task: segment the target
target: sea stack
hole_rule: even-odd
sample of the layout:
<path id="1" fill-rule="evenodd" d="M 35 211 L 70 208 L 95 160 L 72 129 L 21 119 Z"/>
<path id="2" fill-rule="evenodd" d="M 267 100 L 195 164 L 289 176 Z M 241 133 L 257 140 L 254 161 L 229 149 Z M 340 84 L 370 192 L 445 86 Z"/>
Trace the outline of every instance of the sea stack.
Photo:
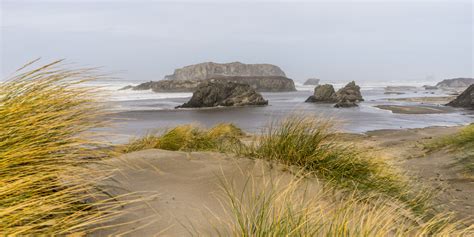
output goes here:
<path id="1" fill-rule="evenodd" d="M 208 81 L 200 84 L 195 91 L 191 99 L 186 103 L 175 108 L 199 108 L 206 107 L 229 106 L 266 105 L 269 102 L 263 98 L 260 94 L 250 87 L 250 85 L 246 84 L 231 82 L 214 82 Z"/>
<path id="2" fill-rule="evenodd" d="M 336 103 L 337 101 L 337 96 L 333 86 L 329 84 L 324 84 L 326 85 L 318 85 L 314 90 L 314 94 L 308 98 L 305 102 L 322 103 Z"/>
<path id="3" fill-rule="evenodd" d="M 449 106 L 456 107 L 460 107 L 465 108 L 474 109 L 474 84 L 472 84 L 458 96 L 458 97 L 447 104 Z"/>
<path id="4" fill-rule="evenodd" d="M 358 102 L 364 101 L 360 91 L 360 86 L 356 85 L 354 81 L 352 81 L 342 88 L 336 93 L 338 102 L 335 105 L 336 108 L 338 108 L 353 107 L 358 106 Z"/>

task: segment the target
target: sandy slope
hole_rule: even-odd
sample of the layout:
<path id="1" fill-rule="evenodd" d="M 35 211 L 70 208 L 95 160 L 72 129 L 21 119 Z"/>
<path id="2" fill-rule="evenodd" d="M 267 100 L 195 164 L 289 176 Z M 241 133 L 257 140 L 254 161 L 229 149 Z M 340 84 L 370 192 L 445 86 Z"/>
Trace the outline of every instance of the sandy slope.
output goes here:
<path id="1" fill-rule="evenodd" d="M 371 152 L 378 154 L 382 154 L 413 176 L 414 179 L 439 191 L 435 199 L 436 206 L 439 210 L 450 211 L 454 211 L 459 219 L 464 219 L 470 223 L 474 223 L 474 180 L 469 178 L 462 174 L 460 165 L 457 164 L 458 159 L 463 155 L 455 151 L 449 151 L 443 150 L 435 152 L 427 152 L 423 145 L 439 137 L 454 134 L 462 128 L 460 127 L 429 127 L 431 128 L 398 130 L 382 130 L 369 132 L 355 140 L 358 145 L 365 147 Z"/>
<path id="2" fill-rule="evenodd" d="M 158 234 L 162 236 L 190 236 L 189 231 L 194 234 L 198 233 L 207 236 L 216 232 L 212 228 L 213 225 L 222 231 L 222 224 L 216 217 L 222 220 L 228 215 L 223 211 L 221 182 L 227 180 L 235 185 L 236 190 L 242 190 L 248 181 L 249 174 L 256 178 L 276 176 L 284 182 L 290 180 L 292 176 L 287 172 L 282 172 L 283 166 L 269 164 L 260 160 L 252 160 L 243 158 L 237 159 L 223 154 L 207 152 L 174 152 L 162 150 L 145 150 L 124 155 L 118 159 L 114 159 L 109 163 L 120 168 L 115 173 L 112 181 L 107 184 L 116 187 L 109 187 L 107 191 L 113 194 L 120 194 L 128 192 L 147 192 L 142 195 L 151 199 L 145 204 L 128 206 L 124 209 L 130 213 L 114 223 L 142 220 L 127 226 L 115 228 L 115 232 L 97 232 L 93 235 L 105 236 L 109 234 L 129 232 L 132 236 L 152 236 Z M 189 230 L 193 225 L 196 230 Z M 137 229 L 130 230 L 131 225 Z"/>
<path id="3" fill-rule="evenodd" d="M 124 155 L 118 159 L 112 159 L 109 163 L 118 168 L 108 185 L 107 192 L 114 194 L 122 194 L 128 192 L 144 192 L 143 196 L 149 199 L 146 203 L 128 206 L 124 210 L 130 213 L 113 223 L 133 221 L 132 225 L 115 228 L 116 233 L 128 232 L 134 236 L 151 236 L 159 233 L 164 236 L 188 236 L 190 232 L 205 235 L 215 234 L 213 226 L 222 231 L 222 222 L 227 216 L 222 207 L 222 195 L 220 182 L 224 180 L 231 181 L 239 191 L 247 184 L 249 175 L 259 178 L 279 177 L 285 182 L 294 177 L 281 166 L 262 161 L 242 158 L 237 159 L 225 154 L 206 152 L 175 152 L 160 150 L 145 150 Z M 454 211 L 459 218 L 471 218 L 467 221 L 474 220 L 471 215 L 474 211 L 474 182 L 462 176 L 458 171 L 459 167 L 452 166 L 459 156 L 444 151 L 426 154 L 422 144 L 435 138 L 457 132 L 460 127 L 433 127 L 422 129 L 394 130 L 384 130 L 369 132 L 364 135 L 349 134 L 343 135 L 344 139 L 363 147 L 369 152 L 386 157 L 396 165 L 409 172 L 418 181 L 441 190 L 439 196 L 435 200 L 440 210 Z M 97 235 L 114 234 L 102 231 L 93 234 Z M 194 226 L 195 230 L 189 230 L 190 226 Z M 315 181 L 312 185 L 319 185 Z"/>

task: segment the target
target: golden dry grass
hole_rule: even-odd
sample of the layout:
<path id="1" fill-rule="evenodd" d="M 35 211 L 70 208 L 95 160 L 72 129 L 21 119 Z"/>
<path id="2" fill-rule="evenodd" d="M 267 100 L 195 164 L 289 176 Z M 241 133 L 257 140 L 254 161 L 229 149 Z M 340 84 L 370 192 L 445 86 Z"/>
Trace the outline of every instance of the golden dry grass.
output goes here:
<path id="1" fill-rule="evenodd" d="M 348 194 L 339 192 L 330 187 L 321 188 L 315 187 L 302 178 L 295 178 L 288 182 L 277 179 L 257 179 L 251 176 L 244 190 L 238 190 L 233 186 L 231 181 L 223 180 L 221 186 L 224 193 L 222 197 L 223 208 L 227 211 L 227 218 L 221 219 L 220 228 L 216 228 L 216 233 L 221 236 L 339 236 L 472 236 L 474 232 L 474 226 L 467 227 L 460 222 L 453 221 L 448 213 L 429 217 L 413 215 L 409 208 L 402 203 L 393 200 L 381 198 L 368 200 L 359 198 L 356 193 Z"/>
<path id="2" fill-rule="evenodd" d="M 149 134 L 137 139 L 133 140 L 127 144 L 118 147 L 118 151 L 126 153 L 147 149 L 160 149 L 176 151 L 219 151 L 223 150 L 230 146 L 240 143 L 239 138 L 241 138 L 244 134 L 241 129 L 232 124 L 226 123 L 221 123 L 209 129 L 205 129 L 195 125 L 181 125 L 166 131 L 162 135 Z"/>
<path id="3" fill-rule="evenodd" d="M 241 146 L 237 153 L 242 156 L 277 161 L 287 165 L 300 167 L 316 176 L 345 189 L 360 191 L 362 193 L 379 194 L 402 201 L 417 212 L 422 212 L 427 208 L 429 196 L 425 190 L 415 186 L 404 174 L 378 157 L 366 156 L 357 147 L 341 142 L 334 127 L 335 123 L 329 120 L 312 116 L 297 116 L 293 115 L 280 121 L 276 121 L 271 124 L 249 145 Z"/>
<path id="4" fill-rule="evenodd" d="M 33 62 L 27 65 L 10 78 L 0 84 L 0 235 L 52 235 L 76 233 L 88 230 L 118 215 L 117 209 L 122 203 L 102 192 L 96 184 L 107 177 L 107 172 L 91 168 L 91 163 L 100 164 L 100 159 L 110 155 L 109 150 L 103 149 L 103 144 L 96 141 L 96 134 L 88 131 L 105 125 L 100 119 L 104 112 L 96 99 L 97 89 L 81 86 L 81 83 L 102 77 L 93 69 L 66 69 L 60 60 L 32 69 Z"/>

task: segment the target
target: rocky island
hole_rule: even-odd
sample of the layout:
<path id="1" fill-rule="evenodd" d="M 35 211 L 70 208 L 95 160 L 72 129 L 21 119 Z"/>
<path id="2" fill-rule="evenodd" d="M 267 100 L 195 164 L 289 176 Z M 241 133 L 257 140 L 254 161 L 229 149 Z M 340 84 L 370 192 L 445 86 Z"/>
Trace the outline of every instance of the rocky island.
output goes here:
<path id="1" fill-rule="evenodd" d="M 163 80 L 146 82 L 130 88 L 134 90 L 151 90 L 155 92 L 193 92 L 197 88 L 199 84 L 206 81 L 217 82 L 231 82 L 248 84 L 252 88 L 258 91 L 265 92 L 275 92 L 296 91 L 294 83 L 292 79 L 286 77 L 286 74 L 277 66 L 269 64 L 245 64 L 238 62 L 219 64 L 220 63 L 207 62 L 188 66 L 175 70 L 173 74 L 165 76 Z"/>
<path id="2" fill-rule="evenodd" d="M 306 80 L 303 85 L 315 85 L 313 86 L 319 85 L 320 79 L 314 78 L 310 78 Z"/>
<path id="3" fill-rule="evenodd" d="M 200 84 L 194 92 L 192 98 L 186 103 L 175 108 L 197 108 L 206 107 L 229 106 L 263 105 L 267 105 L 269 101 L 264 100 L 262 96 L 247 84 L 230 82 L 231 81 L 223 82 L 224 81 L 215 82 L 207 81 Z"/>

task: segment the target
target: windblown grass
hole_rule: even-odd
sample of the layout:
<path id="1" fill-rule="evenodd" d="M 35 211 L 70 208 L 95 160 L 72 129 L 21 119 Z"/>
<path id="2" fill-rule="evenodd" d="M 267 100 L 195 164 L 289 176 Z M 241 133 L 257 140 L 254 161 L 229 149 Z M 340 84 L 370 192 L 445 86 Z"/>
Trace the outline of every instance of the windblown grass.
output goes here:
<path id="1" fill-rule="evenodd" d="M 443 137 L 436 139 L 432 142 L 425 144 L 425 148 L 430 152 L 442 149 L 447 149 L 456 152 L 456 155 L 460 157 L 456 164 L 462 166 L 462 172 L 469 178 L 474 178 L 474 124 L 470 124 L 465 127 L 457 133 L 453 135 Z"/>
<path id="2" fill-rule="evenodd" d="M 254 181 L 254 177 L 250 177 L 249 185 L 245 186 L 243 190 L 238 190 L 227 180 L 222 181 L 222 188 L 224 192 L 223 201 L 223 206 L 227 212 L 229 218 L 222 221 L 224 228 L 215 230 L 222 236 L 349 236 L 469 236 L 474 234 L 474 226 L 466 227 L 460 222 L 453 222 L 448 215 L 440 215 L 425 218 L 413 215 L 403 204 L 385 199 L 368 200 L 359 198 L 355 195 L 341 195 L 330 189 L 312 188 L 302 179 L 294 179 L 288 183 L 271 180 Z"/>
<path id="3" fill-rule="evenodd" d="M 0 235 L 61 235 L 85 231 L 116 216 L 116 208 L 123 204 L 101 192 L 95 184 L 107 177 L 107 173 L 89 168 L 92 162 L 100 163 L 99 159 L 111 155 L 106 149 L 99 149 L 103 145 L 95 141 L 95 135 L 86 131 L 105 125 L 99 118 L 104 113 L 95 96 L 97 90 L 79 85 L 83 82 L 102 77 L 92 69 L 65 69 L 60 60 L 28 71 L 31 65 L 27 65 L 11 78 L 0 83 Z"/>
<path id="4" fill-rule="evenodd" d="M 283 120 L 272 124 L 251 144 L 247 146 L 242 146 L 238 153 L 243 156 L 269 160 L 274 160 L 288 165 L 301 167 L 308 172 L 311 172 L 317 176 L 335 184 L 340 187 L 365 192 L 382 194 L 402 201 L 409 205 L 415 210 L 420 212 L 426 207 L 428 197 L 426 193 L 413 191 L 412 184 L 407 181 L 406 177 L 382 160 L 375 157 L 368 157 L 357 150 L 355 146 L 345 145 L 339 141 L 331 121 L 308 116 L 291 116 Z"/>
<path id="5" fill-rule="evenodd" d="M 439 139 L 437 139 L 429 144 L 426 145 L 426 149 L 427 148 L 431 150 L 434 150 L 446 147 L 451 148 L 457 149 L 459 148 L 474 149 L 474 124 L 470 124 L 463 128 L 461 131 L 454 135 L 443 137 Z"/>
<path id="6" fill-rule="evenodd" d="M 205 151 L 220 150 L 232 144 L 239 143 L 239 138 L 245 134 L 233 124 L 222 123 L 208 130 L 199 127 L 194 125 L 183 125 L 167 130 L 164 134 L 160 135 L 150 134 L 134 140 L 127 144 L 119 147 L 119 151 L 126 153 L 146 149 L 160 149 L 176 151 Z"/>

